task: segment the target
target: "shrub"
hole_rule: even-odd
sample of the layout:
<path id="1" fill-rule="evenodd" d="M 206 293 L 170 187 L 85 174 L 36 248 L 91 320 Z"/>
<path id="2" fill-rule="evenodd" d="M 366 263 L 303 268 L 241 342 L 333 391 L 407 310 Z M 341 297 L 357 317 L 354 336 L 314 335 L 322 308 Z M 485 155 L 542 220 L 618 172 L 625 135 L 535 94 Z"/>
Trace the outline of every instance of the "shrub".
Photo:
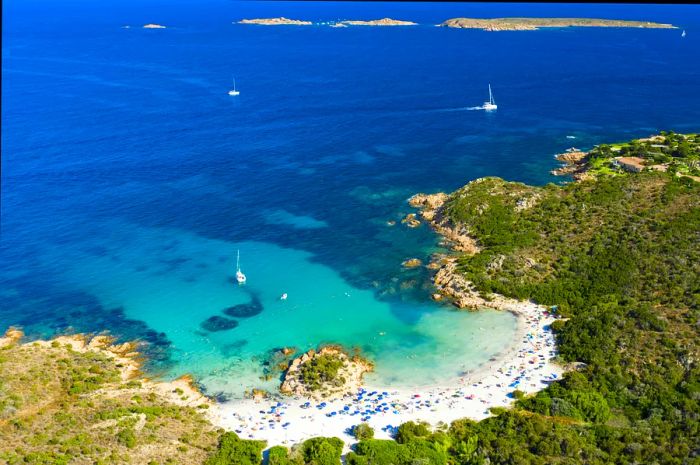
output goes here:
<path id="1" fill-rule="evenodd" d="M 312 438 L 306 441 L 302 445 L 302 454 L 305 464 L 310 465 L 340 465 L 340 461 L 343 445 L 343 441 L 336 437 L 328 438 L 318 437 L 320 438 Z"/>
<path id="2" fill-rule="evenodd" d="M 262 459 L 262 452 L 266 445 L 266 441 L 246 440 L 241 440 L 234 432 L 225 432 L 220 438 L 217 450 L 206 460 L 205 465 L 259 465 Z"/>
<path id="3" fill-rule="evenodd" d="M 366 423 L 361 423 L 353 427 L 352 433 L 354 437 L 358 440 L 371 439 L 374 437 L 374 430 Z"/>
<path id="4" fill-rule="evenodd" d="M 424 422 L 414 423 L 416 422 L 408 422 L 399 426 L 398 430 L 395 436 L 396 441 L 399 443 L 406 443 L 413 439 L 417 437 L 424 437 L 429 435 L 430 431 L 428 428 L 428 424 Z"/>

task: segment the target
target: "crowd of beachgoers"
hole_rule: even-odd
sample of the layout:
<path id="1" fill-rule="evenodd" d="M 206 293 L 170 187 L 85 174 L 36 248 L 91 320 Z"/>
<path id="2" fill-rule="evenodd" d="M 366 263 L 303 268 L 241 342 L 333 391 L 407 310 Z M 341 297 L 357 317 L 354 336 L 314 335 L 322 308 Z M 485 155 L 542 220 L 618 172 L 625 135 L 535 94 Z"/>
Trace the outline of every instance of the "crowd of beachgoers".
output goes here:
<path id="1" fill-rule="evenodd" d="M 409 421 L 425 421 L 435 426 L 462 418 L 478 420 L 490 415 L 489 408 L 509 406 L 514 400 L 513 392 L 517 390 L 527 394 L 538 391 L 562 375 L 563 369 L 552 360 L 556 355 L 555 340 L 549 326 L 556 317 L 547 308 L 525 301 L 510 309 L 518 318 L 518 325 L 512 345 L 473 372 L 464 374 L 448 384 L 396 389 L 366 385 L 353 395 L 322 401 L 276 396 L 266 399 L 252 399 L 234 400 L 220 404 L 213 414 L 214 422 L 246 439 L 265 439 L 269 445 L 291 445 L 312 437 L 333 436 L 343 439 L 347 446 L 355 442 L 351 434 L 352 427 L 363 422 L 373 427 L 377 438 L 390 438 L 400 424 Z"/>

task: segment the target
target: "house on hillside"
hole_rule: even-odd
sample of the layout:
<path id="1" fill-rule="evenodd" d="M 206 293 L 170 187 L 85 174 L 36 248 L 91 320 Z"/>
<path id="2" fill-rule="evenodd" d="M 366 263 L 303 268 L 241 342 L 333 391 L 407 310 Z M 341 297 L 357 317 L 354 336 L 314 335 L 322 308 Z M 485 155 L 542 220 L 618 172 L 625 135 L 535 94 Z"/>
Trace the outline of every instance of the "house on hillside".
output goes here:
<path id="1" fill-rule="evenodd" d="M 644 163 L 644 159 L 637 157 L 621 157 L 617 158 L 613 161 L 613 165 L 617 166 L 628 172 L 633 172 L 637 173 L 642 171 L 645 167 Z"/>

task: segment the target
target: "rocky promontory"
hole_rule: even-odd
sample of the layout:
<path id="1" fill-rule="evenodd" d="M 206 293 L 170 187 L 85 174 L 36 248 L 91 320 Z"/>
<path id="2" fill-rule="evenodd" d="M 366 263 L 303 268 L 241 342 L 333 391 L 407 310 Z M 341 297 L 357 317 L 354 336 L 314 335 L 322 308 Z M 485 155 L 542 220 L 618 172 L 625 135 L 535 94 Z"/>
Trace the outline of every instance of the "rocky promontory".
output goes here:
<path id="1" fill-rule="evenodd" d="M 444 213 L 443 207 L 449 196 L 445 193 L 429 194 L 421 194 L 413 195 L 408 201 L 411 206 L 415 208 L 419 208 L 422 218 L 430 224 L 437 232 L 448 240 L 456 251 L 465 252 L 471 254 L 477 253 L 479 250 L 475 240 L 470 236 L 468 231 L 463 226 L 453 224 Z"/>
<path id="2" fill-rule="evenodd" d="M 372 363 L 356 354 L 352 356 L 338 346 L 326 346 L 317 351 L 312 349 L 293 360 L 285 372 L 279 391 L 284 394 L 315 398 L 329 398 L 340 397 L 354 393 L 362 386 L 362 380 L 364 373 L 372 371 L 373 367 Z"/>
<path id="3" fill-rule="evenodd" d="M 480 29 L 487 31 L 530 31 L 548 27 L 624 27 L 628 28 L 632 27 L 639 28 L 676 28 L 671 24 L 667 24 L 644 21 L 636 21 L 601 19 L 581 18 L 492 18 L 488 19 L 474 18 L 453 18 L 445 21 L 437 26 L 456 28 Z"/>
<path id="4" fill-rule="evenodd" d="M 238 21 L 239 24 L 246 24 L 269 25 L 310 25 L 314 24 L 310 21 L 307 21 L 290 19 L 283 17 L 278 17 L 276 18 L 267 18 L 245 19 Z"/>
<path id="5" fill-rule="evenodd" d="M 558 154 L 554 157 L 563 164 L 561 166 L 549 172 L 556 176 L 560 176 L 571 175 L 576 180 L 581 180 L 585 178 L 587 159 L 589 153 L 573 148 L 571 148 L 563 153 Z"/>

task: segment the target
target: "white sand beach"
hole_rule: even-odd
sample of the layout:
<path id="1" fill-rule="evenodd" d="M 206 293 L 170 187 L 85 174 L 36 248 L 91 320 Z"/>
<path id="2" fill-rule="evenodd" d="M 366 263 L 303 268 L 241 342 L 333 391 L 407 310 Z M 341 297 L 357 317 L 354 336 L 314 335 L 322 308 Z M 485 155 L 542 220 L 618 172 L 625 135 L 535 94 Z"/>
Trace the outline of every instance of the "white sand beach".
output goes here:
<path id="1" fill-rule="evenodd" d="M 397 426 L 408 421 L 426 421 L 433 425 L 450 422 L 461 418 L 482 419 L 490 415 L 489 408 L 507 406 L 513 402 L 512 393 L 516 389 L 530 394 L 543 389 L 550 382 L 562 376 L 563 368 L 551 362 L 556 353 L 554 337 L 548 325 L 556 319 L 544 307 L 531 303 L 518 303 L 507 308 L 518 316 L 519 322 L 512 346 L 477 370 L 462 377 L 451 385 L 439 385 L 410 389 L 395 389 L 379 386 L 367 385 L 353 396 L 321 402 L 300 398 L 283 397 L 261 400 L 246 399 L 217 404 L 210 413 L 212 421 L 223 428 L 237 432 L 241 438 L 267 440 L 269 447 L 276 445 L 290 446 L 316 436 L 335 436 L 344 440 L 347 448 L 356 441 L 348 432 L 355 425 L 365 421 L 375 429 L 375 437 L 389 439 Z"/>

